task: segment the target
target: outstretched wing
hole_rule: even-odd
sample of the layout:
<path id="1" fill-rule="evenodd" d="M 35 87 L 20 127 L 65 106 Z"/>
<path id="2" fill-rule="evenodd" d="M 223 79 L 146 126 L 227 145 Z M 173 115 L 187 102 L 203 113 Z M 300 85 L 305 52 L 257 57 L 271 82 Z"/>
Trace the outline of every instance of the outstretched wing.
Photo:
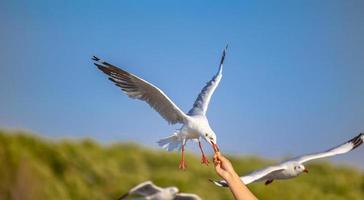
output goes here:
<path id="1" fill-rule="evenodd" d="M 155 185 L 150 181 L 146 181 L 138 185 L 133 188 L 127 193 L 123 195 L 119 198 L 119 200 L 123 200 L 127 198 L 130 195 L 137 195 L 148 196 L 162 191 L 163 190 L 159 187 Z"/>
<path id="2" fill-rule="evenodd" d="M 217 73 L 206 85 L 202 90 L 195 101 L 195 102 L 192 109 L 187 113 L 190 115 L 205 115 L 207 111 L 208 107 L 211 97 L 218 85 L 222 77 L 223 64 L 225 57 L 226 51 L 228 46 L 226 46 L 226 47 L 223 51 L 222 57 L 220 63 L 219 69 Z"/>
<path id="3" fill-rule="evenodd" d="M 244 184 L 250 184 L 250 183 L 262 180 L 265 180 L 266 177 L 268 177 L 274 173 L 280 172 L 281 171 L 286 170 L 286 167 L 283 165 L 278 165 L 274 166 L 271 166 L 264 168 L 260 170 L 255 171 L 247 175 L 241 177 L 241 181 L 242 180 Z"/>
<path id="4" fill-rule="evenodd" d="M 130 98 L 137 99 L 147 102 L 151 107 L 155 110 L 166 120 L 171 124 L 179 123 L 183 123 L 187 117 L 185 113 L 178 108 L 168 96 L 164 94 L 164 92 L 155 86 L 148 82 L 130 73 L 119 68 L 104 61 L 102 61 L 98 58 L 94 56 L 92 59 L 95 61 L 95 65 L 103 72 L 108 75 L 110 80 L 115 83 L 115 85 L 121 88 Z"/>
<path id="5" fill-rule="evenodd" d="M 262 180 L 264 180 L 264 178 L 269 176 L 274 173 L 285 170 L 286 168 L 282 165 L 278 165 L 276 166 L 271 166 L 264 168 L 260 170 L 255 171 L 247 175 L 240 177 L 240 178 L 245 185 L 250 184 L 250 183 Z M 222 187 L 229 187 L 226 181 L 222 180 L 218 181 L 214 181 L 210 180 L 216 185 Z"/>
<path id="6" fill-rule="evenodd" d="M 200 200 L 202 199 L 198 196 L 194 194 L 183 193 L 179 193 L 175 196 L 174 200 Z"/>
<path id="7" fill-rule="evenodd" d="M 330 149 L 324 152 L 317 153 L 311 154 L 306 155 L 292 159 L 292 161 L 296 161 L 300 163 L 303 163 L 308 161 L 325 157 L 329 157 L 332 156 L 346 153 L 351 151 L 359 146 L 363 143 L 364 139 L 364 133 L 360 133 L 360 134 L 350 140 L 345 143 L 338 146 Z"/>

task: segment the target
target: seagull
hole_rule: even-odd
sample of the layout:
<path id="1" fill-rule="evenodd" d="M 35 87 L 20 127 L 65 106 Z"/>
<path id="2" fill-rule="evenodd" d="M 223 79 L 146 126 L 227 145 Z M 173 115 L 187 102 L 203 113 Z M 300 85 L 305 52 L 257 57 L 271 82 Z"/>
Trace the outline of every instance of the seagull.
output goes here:
<path id="1" fill-rule="evenodd" d="M 135 75 L 106 62 L 95 56 L 92 59 L 97 67 L 108 76 L 108 79 L 123 90 L 131 99 L 138 99 L 146 102 L 166 120 L 170 124 L 182 124 L 181 128 L 176 130 L 171 136 L 162 139 L 157 142 L 160 146 L 168 151 L 172 151 L 176 149 L 181 150 L 182 157 L 178 167 L 183 170 L 186 169 L 184 154 L 186 142 L 189 140 L 197 141 L 202 155 L 201 163 L 208 165 L 209 162 L 204 153 L 201 142 L 202 138 L 212 146 L 216 154 L 219 150 L 217 144 L 215 132 L 210 127 L 206 114 L 210 100 L 222 77 L 223 64 L 228 45 L 226 46 L 222 54 L 218 71 L 208 83 L 205 86 L 201 91 L 194 103 L 192 108 L 188 113 L 184 113 L 162 90 L 150 83 Z"/>
<path id="2" fill-rule="evenodd" d="M 127 199 L 130 195 L 137 195 L 145 197 L 142 199 L 151 200 L 200 200 L 202 199 L 198 196 L 194 194 L 183 193 L 179 193 L 179 191 L 177 187 L 173 187 L 161 188 L 155 185 L 150 181 L 146 181 L 138 185 L 133 188 L 127 193 L 121 196 L 118 200 L 123 200 Z"/>
<path id="3" fill-rule="evenodd" d="M 272 180 L 281 179 L 288 179 L 296 177 L 303 172 L 308 173 L 308 171 L 303 164 L 306 162 L 316 159 L 338 155 L 346 153 L 351 151 L 359 146 L 363 143 L 364 139 L 364 133 L 361 133 L 345 143 L 333 148 L 323 152 L 310 154 L 305 155 L 288 160 L 274 166 L 270 166 L 253 172 L 247 175 L 240 178 L 244 184 L 249 184 L 255 182 L 265 181 L 265 185 L 268 185 L 274 181 Z M 210 180 L 218 186 L 224 187 L 228 187 L 227 182 L 222 180 L 220 181 L 216 181 Z"/>

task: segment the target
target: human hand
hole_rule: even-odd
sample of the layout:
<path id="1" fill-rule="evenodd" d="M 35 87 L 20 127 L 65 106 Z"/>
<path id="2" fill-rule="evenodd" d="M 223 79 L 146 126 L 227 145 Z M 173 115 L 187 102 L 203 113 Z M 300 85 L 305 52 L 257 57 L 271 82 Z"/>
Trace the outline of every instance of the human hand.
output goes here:
<path id="1" fill-rule="evenodd" d="M 222 156 L 219 152 L 214 155 L 214 159 L 215 169 L 218 175 L 222 178 L 228 182 L 231 180 L 232 180 L 235 178 L 239 178 L 234 169 L 230 161 L 223 156 Z"/>
<path id="2" fill-rule="evenodd" d="M 233 195 L 236 200 L 257 200 L 257 199 L 254 195 L 244 184 L 236 173 L 230 161 L 220 154 L 220 152 L 216 152 L 218 153 L 215 153 L 213 161 L 214 161 L 216 173 L 227 182 L 231 191 Z"/>

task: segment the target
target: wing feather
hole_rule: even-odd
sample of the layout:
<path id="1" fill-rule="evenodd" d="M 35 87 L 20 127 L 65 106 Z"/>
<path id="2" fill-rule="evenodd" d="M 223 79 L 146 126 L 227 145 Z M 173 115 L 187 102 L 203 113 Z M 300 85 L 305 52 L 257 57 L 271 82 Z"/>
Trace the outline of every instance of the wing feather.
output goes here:
<path id="1" fill-rule="evenodd" d="M 246 183 L 246 185 L 257 181 L 264 180 L 264 178 L 275 172 L 282 171 L 286 169 L 285 166 L 281 165 L 277 165 L 275 166 L 270 166 L 253 172 L 247 175 L 240 177 L 240 178 L 245 185 Z M 228 187 L 228 185 L 226 181 L 222 180 L 218 181 L 211 181 L 216 185 L 222 187 Z"/>
<path id="2" fill-rule="evenodd" d="M 143 195 L 145 196 L 154 194 L 158 192 L 161 192 L 162 190 L 161 188 L 153 184 L 152 182 L 148 181 L 143 183 L 142 183 L 131 189 L 129 193 L 132 194 L 136 194 Z"/>
<path id="3" fill-rule="evenodd" d="M 308 162 L 308 161 L 325 157 L 330 157 L 336 155 L 343 154 L 351 151 L 359 146 L 363 143 L 364 139 L 364 133 L 360 133 L 360 134 L 343 144 L 339 145 L 340 146 L 335 147 L 323 152 L 315 153 L 302 156 L 293 159 L 291 160 L 296 161 L 300 163 Z"/>
<path id="4" fill-rule="evenodd" d="M 152 195 L 156 193 L 161 192 L 162 190 L 161 188 L 155 185 L 150 181 L 146 181 L 142 183 L 141 183 L 129 190 L 129 192 L 123 195 L 119 198 L 119 200 L 123 200 L 127 198 L 130 195 L 136 195 L 147 196 Z"/>
<path id="5" fill-rule="evenodd" d="M 101 60 L 97 57 L 91 58 L 95 61 L 95 65 L 110 78 L 107 78 L 120 88 L 131 98 L 141 100 L 146 102 L 164 118 L 169 124 L 184 123 L 187 116 L 181 109 L 177 107 L 171 99 L 161 90 L 157 87 L 150 83 L 132 74 L 106 62 Z"/>
<path id="6" fill-rule="evenodd" d="M 223 51 L 222 57 L 220 62 L 219 69 L 217 73 L 210 81 L 206 83 L 205 87 L 202 89 L 194 103 L 193 108 L 187 113 L 190 115 L 206 115 L 206 114 L 211 97 L 221 80 L 222 76 L 223 64 L 225 57 L 226 51 L 228 46 L 226 46 L 226 47 Z"/>

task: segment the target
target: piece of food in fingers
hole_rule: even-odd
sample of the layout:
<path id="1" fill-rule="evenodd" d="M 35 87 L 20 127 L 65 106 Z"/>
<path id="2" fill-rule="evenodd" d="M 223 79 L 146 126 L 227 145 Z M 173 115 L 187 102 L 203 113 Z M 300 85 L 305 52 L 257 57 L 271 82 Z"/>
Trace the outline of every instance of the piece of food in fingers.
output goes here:
<path id="1" fill-rule="evenodd" d="M 215 143 L 211 141 L 213 149 L 215 153 L 215 154 L 221 151 L 219 149 L 218 147 L 216 143 L 215 145 Z"/>
<path id="2" fill-rule="evenodd" d="M 215 165 L 217 165 L 221 163 L 221 162 L 218 157 L 220 156 L 220 152 L 216 152 L 213 158 L 213 161 Z"/>

